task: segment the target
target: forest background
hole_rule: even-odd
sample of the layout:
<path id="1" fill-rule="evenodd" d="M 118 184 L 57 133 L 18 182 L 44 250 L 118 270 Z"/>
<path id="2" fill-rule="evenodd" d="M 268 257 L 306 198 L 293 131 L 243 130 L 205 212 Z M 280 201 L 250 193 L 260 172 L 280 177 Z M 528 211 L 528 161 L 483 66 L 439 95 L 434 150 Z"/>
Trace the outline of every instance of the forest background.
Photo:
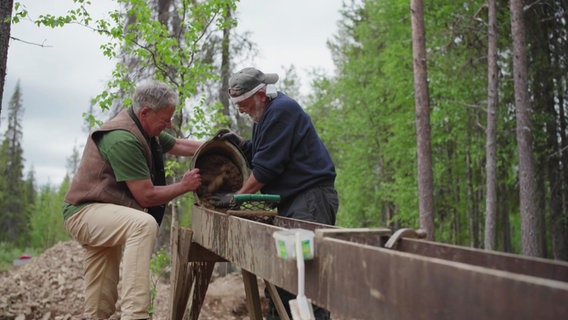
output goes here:
<path id="1" fill-rule="evenodd" d="M 440 0 L 427 3 L 423 8 L 428 98 L 425 106 L 416 106 L 413 47 L 416 31 L 408 1 L 392 0 L 344 1 L 338 33 L 328 43 L 336 69 L 335 75 L 313 74 L 310 95 L 301 97 L 294 65 L 281 77 L 280 89 L 301 101 L 314 122 L 336 165 L 338 175 L 336 181 L 340 202 L 337 225 L 347 227 L 420 228 L 427 215 L 434 223 L 428 234 L 434 241 L 568 261 L 568 167 L 567 107 L 568 2 L 564 0 L 522 1 L 518 0 L 460 1 Z M 173 135 L 207 139 L 218 128 L 228 127 L 250 138 L 250 120 L 237 114 L 227 98 L 228 81 L 236 61 L 246 60 L 255 54 L 255 45 L 233 31 L 239 19 L 232 14 L 239 2 L 230 0 L 197 1 L 179 0 L 119 0 L 122 9 L 111 12 L 106 19 L 95 20 L 89 16 L 90 1 L 74 0 L 65 16 L 42 15 L 36 20 L 39 26 L 57 28 L 74 22 L 109 36 L 112 40 L 102 48 L 102 53 L 118 62 L 105 90 L 95 97 L 85 116 L 85 123 L 94 128 L 129 104 L 129 95 L 135 83 L 144 78 L 153 77 L 167 82 L 178 90 L 182 102 L 175 117 Z M 69 238 L 62 225 L 61 208 L 63 197 L 80 159 L 81 150 L 75 149 L 67 164 L 68 174 L 60 186 L 36 186 L 33 169 L 24 173 L 21 120 L 24 108 L 22 93 L 19 85 L 2 111 L 5 120 L 0 155 L 0 261 L 9 262 L 23 252 L 37 253 Z M 431 189 L 420 189 L 418 138 L 426 138 L 430 148 L 429 169 L 432 176 Z M 16 2 L 2 1 L 2 29 L 27 17 L 27 11 Z M 191 225 L 192 194 L 175 200 L 182 224 Z M 169 158 L 168 163 L 169 180 L 180 176 L 190 160 Z M 428 137 L 417 128 L 418 110 L 428 110 Z M 161 228 L 159 248 L 166 248 L 169 242 L 169 220 L 165 220 Z M 419 202 L 426 197 L 432 199 L 432 210 L 424 210 Z"/>

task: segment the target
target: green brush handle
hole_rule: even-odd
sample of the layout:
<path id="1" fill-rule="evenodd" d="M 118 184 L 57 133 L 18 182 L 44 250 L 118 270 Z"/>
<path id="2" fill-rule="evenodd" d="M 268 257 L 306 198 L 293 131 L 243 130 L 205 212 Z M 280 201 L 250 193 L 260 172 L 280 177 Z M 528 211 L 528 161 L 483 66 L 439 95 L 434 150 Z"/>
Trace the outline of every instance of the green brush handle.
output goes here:
<path id="1" fill-rule="evenodd" d="M 280 201 L 280 197 L 279 195 L 267 194 L 235 194 L 234 197 L 235 201 L 239 203 L 247 201 L 267 201 L 278 202 Z"/>

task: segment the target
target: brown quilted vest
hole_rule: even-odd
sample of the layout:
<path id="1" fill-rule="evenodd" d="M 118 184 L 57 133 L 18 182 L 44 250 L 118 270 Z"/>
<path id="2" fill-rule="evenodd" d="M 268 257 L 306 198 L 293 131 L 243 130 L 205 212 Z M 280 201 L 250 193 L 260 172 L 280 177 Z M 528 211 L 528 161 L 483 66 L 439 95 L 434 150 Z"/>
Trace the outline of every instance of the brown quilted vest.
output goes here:
<path id="1" fill-rule="evenodd" d="M 117 182 L 114 175 L 112 168 L 108 162 L 103 159 L 95 142 L 95 138 L 102 133 L 119 129 L 128 131 L 135 135 L 143 147 L 147 163 L 154 177 L 151 151 L 149 144 L 144 135 L 138 128 L 126 109 L 112 119 L 96 130 L 91 133 L 83 152 L 82 158 L 77 171 L 72 180 L 68 191 L 65 197 L 65 202 L 74 205 L 78 205 L 91 202 L 110 203 L 126 206 L 141 210 L 145 209 L 137 203 L 124 182 Z"/>

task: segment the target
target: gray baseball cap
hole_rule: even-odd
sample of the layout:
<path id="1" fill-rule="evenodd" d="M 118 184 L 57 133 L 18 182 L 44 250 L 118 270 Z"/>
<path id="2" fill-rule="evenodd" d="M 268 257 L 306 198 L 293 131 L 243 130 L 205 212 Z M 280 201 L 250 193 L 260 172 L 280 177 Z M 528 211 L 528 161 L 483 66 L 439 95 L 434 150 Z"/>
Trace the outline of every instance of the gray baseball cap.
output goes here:
<path id="1" fill-rule="evenodd" d="M 237 97 L 242 95 L 254 89 L 261 84 L 273 84 L 277 82 L 279 78 L 278 74 L 274 73 L 265 73 L 255 68 L 249 67 L 241 70 L 236 73 L 230 78 L 229 83 L 229 95 L 232 97 Z"/>

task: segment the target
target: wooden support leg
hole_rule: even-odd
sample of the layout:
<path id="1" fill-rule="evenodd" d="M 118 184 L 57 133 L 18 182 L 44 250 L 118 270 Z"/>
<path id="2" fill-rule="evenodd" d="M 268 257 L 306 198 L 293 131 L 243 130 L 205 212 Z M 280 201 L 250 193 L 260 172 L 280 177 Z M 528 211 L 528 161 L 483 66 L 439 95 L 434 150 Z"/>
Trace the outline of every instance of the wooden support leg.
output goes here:
<path id="1" fill-rule="evenodd" d="M 172 227 L 171 256 L 171 265 L 170 282 L 171 286 L 170 290 L 170 312 L 169 319 L 174 320 L 182 319 L 183 313 L 189 297 L 187 273 L 189 249 L 192 239 L 193 232 L 189 229 L 180 229 L 176 226 Z"/>
<path id="2" fill-rule="evenodd" d="M 190 262 L 187 272 L 188 283 L 190 283 L 189 294 L 190 298 L 183 317 L 184 320 L 198 320 L 201 307 L 202 307 L 215 264 L 215 262 L 208 262 Z"/>
<path id="3" fill-rule="evenodd" d="M 241 271 L 245 289 L 247 305 L 247 309 L 251 320 L 263 320 L 260 304 L 260 298 L 258 289 L 258 285 L 256 275 L 242 269 Z"/>
<path id="4" fill-rule="evenodd" d="M 271 283 L 266 280 L 264 280 L 265 285 L 269 292 L 274 305 L 276 309 L 281 320 L 290 320 L 284 306 L 282 301 L 278 293 L 275 285 Z"/>
<path id="5" fill-rule="evenodd" d="M 170 306 L 170 320 L 176 320 L 187 319 L 198 320 L 200 309 L 203 303 L 215 263 L 215 261 L 200 261 L 188 262 L 190 259 L 190 252 L 192 241 L 193 231 L 189 229 L 185 228 L 178 229 L 174 228 L 172 235 L 173 239 L 171 253 L 171 262 L 172 268 L 170 278 L 171 287 Z"/>

